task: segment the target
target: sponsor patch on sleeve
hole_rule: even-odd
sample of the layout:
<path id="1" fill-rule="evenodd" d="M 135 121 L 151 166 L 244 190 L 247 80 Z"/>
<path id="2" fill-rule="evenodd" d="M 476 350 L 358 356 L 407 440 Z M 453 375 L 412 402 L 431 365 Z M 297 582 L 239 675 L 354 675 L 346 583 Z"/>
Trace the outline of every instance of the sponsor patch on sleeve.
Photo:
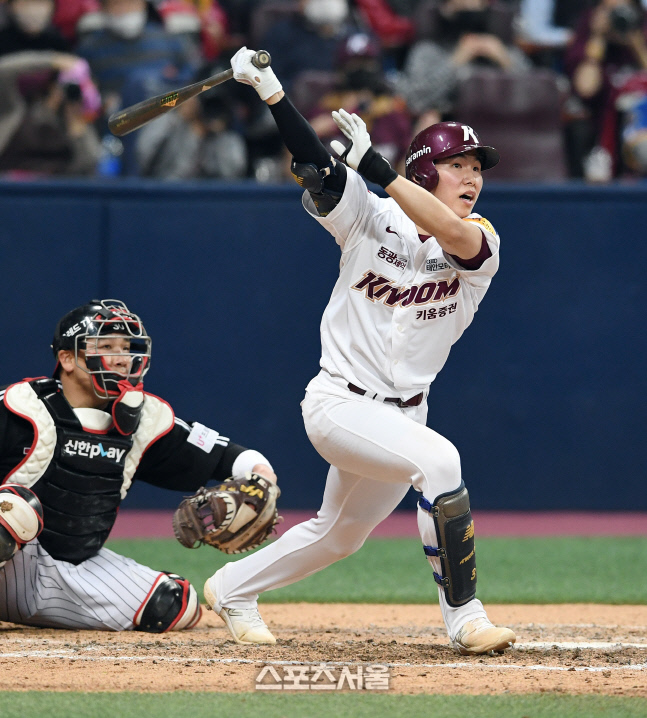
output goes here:
<path id="1" fill-rule="evenodd" d="M 229 439 L 220 435 L 217 431 L 211 429 L 195 421 L 193 425 L 187 441 L 209 454 L 216 444 L 222 446 L 228 446 Z"/>
<path id="2" fill-rule="evenodd" d="M 482 217 L 478 218 L 477 217 L 469 218 L 465 218 L 466 221 L 477 223 L 481 225 L 489 232 L 495 236 L 497 236 L 497 232 L 492 225 L 488 220 Z"/>

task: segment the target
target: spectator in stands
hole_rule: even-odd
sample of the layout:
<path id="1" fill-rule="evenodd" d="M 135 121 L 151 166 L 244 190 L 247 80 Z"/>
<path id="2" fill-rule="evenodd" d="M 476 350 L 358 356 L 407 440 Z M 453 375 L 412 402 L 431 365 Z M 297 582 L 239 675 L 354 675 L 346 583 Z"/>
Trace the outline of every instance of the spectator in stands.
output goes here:
<path id="1" fill-rule="evenodd" d="M 307 70 L 333 71 L 340 45 L 350 30 L 349 17 L 349 8 L 347 0 L 299 0 L 297 13 L 275 24 L 260 41 L 260 47 L 269 51 L 272 57 L 272 65 L 277 75 L 281 77 L 284 88 L 289 92 L 293 81 L 300 72 Z"/>
<path id="2" fill-rule="evenodd" d="M 171 33 L 166 30 L 159 16 L 145 0 L 101 0 L 102 12 L 96 17 L 84 16 L 78 28 L 84 30 L 77 48 L 78 54 L 87 59 L 102 93 L 104 108 L 101 135 L 112 143 L 105 126 L 105 119 L 116 110 L 155 95 L 189 83 L 200 63 L 199 51 L 185 35 Z M 138 173 L 135 148 L 136 136 L 128 135 L 123 139 L 118 174 L 134 175 Z M 87 31 L 88 26 L 96 29 Z"/>
<path id="3" fill-rule="evenodd" d="M 233 129 L 234 114 L 232 101 L 226 87 L 220 86 L 184 103 L 174 111 L 166 114 L 147 125 L 139 131 L 137 141 L 137 156 L 141 175 L 165 179 L 208 178 L 231 179 L 246 177 L 248 160 L 245 141 L 241 135 Z"/>
<path id="4" fill-rule="evenodd" d="M 0 58 L 0 93 L 3 99 L 0 109 L 0 171 L 25 176 L 60 175 L 91 175 L 95 171 L 100 153 L 100 144 L 92 123 L 100 107 L 100 96 L 91 81 L 87 63 L 78 57 L 47 51 L 33 51 L 6 55 Z"/>
<path id="5" fill-rule="evenodd" d="M 524 71 L 531 67 L 531 63 L 522 51 L 490 31 L 490 15 L 492 11 L 488 0 L 442 0 L 439 4 L 437 30 L 433 38 L 422 39 L 415 43 L 411 49 L 404 68 L 404 94 L 410 109 L 417 117 L 417 124 L 413 132 L 439 121 L 445 114 L 450 113 L 460 83 L 474 65 L 488 66 L 511 72 Z"/>
<path id="6" fill-rule="evenodd" d="M 302 72 L 310 70 L 333 72 L 339 48 L 351 28 L 348 0 L 298 0 L 286 18 L 277 21 L 258 41 L 258 46 L 271 52 L 273 66 L 284 80 L 284 86 L 291 86 L 295 78 Z M 264 103 L 258 103 L 253 93 L 249 93 L 247 88 L 236 83 L 238 114 L 243 119 L 249 160 L 250 174 L 260 181 L 274 182 L 289 169 L 289 162 L 285 161 L 284 146 L 270 112 Z M 229 0 L 229 6 L 239 4 L 234 0 Z M 256 10 L 262 12 L 261 3 L 257 3 Z"/>
<path id="7" fill-rule="evenodd" d="M 647 178 L 647 73 L 641 72 L 633 75 L 620 85 L 617 91 L 616 107 L 618 108 L 620 115 L 621 134 L 619 139 L 621 146 L 621 156 L 623 168 L 628 173 Z"/>
<path id="8" fill-rule="evenodd" d="M 52 24 L 55 8 L 55 0 L 9 0 L 7 4 L 7 23 L 0 31 L 0 55 L 30 50 L 51 50 L 61 52 L 69 51 L 69 44 L 63 37 L 57 28 Z"/>
<path id="9" fill-rule="evenodd" d="M 172 32 L 182 31 L 194 33 L 199 38 L 202 56 L 205 61 L 212 62 L 218 57 L 225 48 L 230 49 L 230 38 L 228 32 L 228 19 L 225 11 L 217 0 L 157 0 L 156 6 L 165 22 L 166 29 Z M 242 41 L 235 49 L 244 44 Z"/>
<path id="10" fill-rule="evenodd" d="M 519 17 L 520 33 L 525 42 L 537 46 L 553 48 L 564 48 L 572 38 L 574 32 L 569 28 L 556 25 L 554 16 L 555 12 L 555 0 L 521 0 Z"/>
<path id="11" fill-rule="evenodd" d="M 623 172 L 623 164 L 619 140 L 620 130 L 618 109 L 616 102 L 625 85 L 630 81 L 635 85 L 640 86 L 638 75 L 647 73 L 647 27 L 640 0 L 599 0 L 594 8 L 583 13 L 574 40 L 565 57 L 565 68 L 572 81 L 573 89 L 585 104 L 587 111 L 586 119 L 581 123 L 579 143 L 582 153 L 582 173 L 588 180 L 607 181 L 613 176 Z"/>
<path id="12" fill-rule="evenodd" d="M 596 4 L 596 0 L 521 0 L 517 25 L 517 44 L 530 58 L 535 66 L 553 69 L 561 74 L 564 70 L 564 53 L 574 36 L 574 31 L 583 12 Z"/>
<path id="13" fill-rule="evenodd" d="M 421 4 L 420 0 L 355 0 L 355 4 L 366 24 L 379 40 L 393 67 L 388 69 L 400 69 L 410 46 L 416 36 L 416 29 L 413 15 L 417 6 Z"/>
<path id="14" fill-rule="evenodd" d="M 81 18 L 88 13 L 95 13 L 100 11 L 100 0 L 56 0 L 56 9 L 54 14 L 53 23 L 59 30 L 65 39 L 70 43 L 75 44 L 77 37 L 77 26 Z"/>
<path id="15" fill-rule="evenodd" d="M 159 15 L 167 32 L 179 34 L 197 35 L 200 31 L 200 19 L 197 6 L 197 0 L 195 4 L 189 0 L 150 0 L 150 4 Z"/>
<path id="16" fill-rule="evenodd" d="M 269 0 L 218 0 L 219 4 L 222 8 L 226 16 L 230 35 L 232 48 L 238 48 L 249 43 L 250 34 L 255 10 L 267 2 Z"/>
<path id="17" fill-rule="evenodd" d="M 411 133 L 411 120 L 404 100 L 396 96 L 386 82 L 382 68 L 380 43 L 365 33 L 356 33 L 349 36 L 341 47 L 337 64 L 339 79 L 333 90 L 322 97 L 315 107 L 305 113 L 311 124 L 326 147 L 334 138 L 346 144 L 346 139 L 340 132 L 331 115 L 332 111 L 341 107 L 361 115 L 371 135 L 373 145 L 394 167 L 402 161 L 407 150 Z"/>
<path id="18" fill-rule="evenodd" d="M 216 0 L 149 0 L 146 7 L 147 20 L 163 27 L 167 34 L 184 37 L 188 44 L 200 49 L 205 57 L 217 56 L 223 41 L 226 37 L 226 14 L 220 9 Z M 77 26 L 77 30 L 82 34 L 106 28 L 106 14 L 102 11 L 100 0 L 73 0 L 96 4 L 95 11 L 84 15 Z"/>
<path id="19" fill-rule="evenodd" d="M 93 20 L 96 29 L 84 33 L 77 48 L 78 53 L 88 60 L 106 102 L 109 113 L 117 109 L 126 88 L 131 92 L 128 104 L 169 88 L 188 83 L 196 69 L 199 58 L 192 46 L 183 37 L 169 33 L 160 22 L 149 21 L 149 14 L 146 0 L 102 0 L 100 17 Z"/>

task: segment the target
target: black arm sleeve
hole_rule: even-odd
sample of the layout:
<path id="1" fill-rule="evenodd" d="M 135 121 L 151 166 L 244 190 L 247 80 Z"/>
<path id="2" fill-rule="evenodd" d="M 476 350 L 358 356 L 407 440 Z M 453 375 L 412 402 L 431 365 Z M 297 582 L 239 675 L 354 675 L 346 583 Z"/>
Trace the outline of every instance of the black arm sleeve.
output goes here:
<path id="1" fill-rule="evenodd" d="M 330 165 L 331 157 L 312 127 L 293 105 L 286 94 L 279 102 L 269 106 L 284 143 L 296 162 L 301 163 L 314 163 L 318 169 L 322 169 Z M 342 193 L 346 182 L 346 167 L 341 161 L 337 161 L 335 166 L 336 172 L 326 177 L 324 184 L 327 189 L 337 192 Z"/>
<path id="2" fill-rule="evenodd" d="M 143 481 L 161 488 L 189 492 L 194 492 L 211 481 L 221 481 L 231 476 L 232 466 L 238 455 L 247 449 L 229 441 L 225 447 L 217 442 L 208 453 L 194 444 L 188 442 L 189 432 L 182 424 L 176 423 L 171 431 L 155 442 L 145 453 L 134 476 L 135 480 Z"/>

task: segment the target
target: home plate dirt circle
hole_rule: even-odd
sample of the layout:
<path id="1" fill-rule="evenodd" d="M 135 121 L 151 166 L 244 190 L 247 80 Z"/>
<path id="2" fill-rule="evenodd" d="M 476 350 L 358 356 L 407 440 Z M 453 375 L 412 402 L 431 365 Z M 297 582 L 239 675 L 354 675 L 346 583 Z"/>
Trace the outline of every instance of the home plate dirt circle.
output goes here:
<path id="1" fill-rule="evenodd" d="M 567 694 L 589 693 L 647 697 L 647 606 L 606 606 L 591 604 L 555 605 L 488 605 L 491 621 L 512 627 L 517 634 L 517 646 L 501 655 L 469 657 L 460 656 L 450 648 L 437 605 L 299 604 L 261 604 L 261 613 L 277 638 L 276 646 L 241 646 L 234 643 L 218 617 L 208 610 L 194 630 L 169 634 L 117 633 L 39 629 L 0 622 L 3 637 L 0 658 L 4 690 L 111 691 L 185 691 L 236 692 L 262 690 L 267 681 L 258 682 L 259 673 L 280 678 L 272 690 L 303 692 L 285 677 L 327 670 L 336 680 L 344 670 L 351 678 L 376 667 L 388 673 L 388 692 L 403 694 L 427 693 L 480 694 L 555 692 Z M 357 691 L 357 683 L 350 681 L 342 689 Z M 316 690 L 314 684 L 305 686 L 305 690 Z"/>

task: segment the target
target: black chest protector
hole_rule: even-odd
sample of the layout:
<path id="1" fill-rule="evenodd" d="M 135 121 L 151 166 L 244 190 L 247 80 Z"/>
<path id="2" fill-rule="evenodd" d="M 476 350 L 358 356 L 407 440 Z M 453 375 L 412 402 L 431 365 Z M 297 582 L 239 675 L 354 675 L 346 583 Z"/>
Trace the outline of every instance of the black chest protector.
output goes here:
<path id="1" fill-rule="evenodd" d="M 121 499 L 125 462 L 133 443 L 132 436 L 122 436 L 113 427 L 105 434 L 85 430 L 74 411 L 58 388 L 56 380 L 37 380 L 30 384 L 53 419 L 56 426 L 57 439 L 53 458 L 45 472 L 31 488 L 41 500 L 44 513 L 44 527 L 38 541 L 53 558 L 77 564 L 95 555 L 105 543 L 114 524 Z"/>

